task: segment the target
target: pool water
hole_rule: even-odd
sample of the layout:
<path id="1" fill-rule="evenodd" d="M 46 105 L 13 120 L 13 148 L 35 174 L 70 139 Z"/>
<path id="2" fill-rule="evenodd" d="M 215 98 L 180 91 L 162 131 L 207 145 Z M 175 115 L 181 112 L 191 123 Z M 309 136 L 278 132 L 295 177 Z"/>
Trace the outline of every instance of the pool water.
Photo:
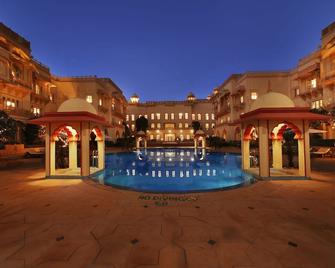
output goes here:
<path id="1" fill-rule="evenodd" d="M 204 149 L 176 149 L 172 148 L 160 149 L 144 149 L 131 152 L 115 153 L 106 154 L 106 169 L 94 175 L 93 178 L 103 184 L 120 188 L 132 189 L 137 191 L 166 193 L 191 192 L 215 190 L 242 186 L 250 183 L 254 180 L 252 176 L 241 171 L 241 155 L 209 152 Z"/>

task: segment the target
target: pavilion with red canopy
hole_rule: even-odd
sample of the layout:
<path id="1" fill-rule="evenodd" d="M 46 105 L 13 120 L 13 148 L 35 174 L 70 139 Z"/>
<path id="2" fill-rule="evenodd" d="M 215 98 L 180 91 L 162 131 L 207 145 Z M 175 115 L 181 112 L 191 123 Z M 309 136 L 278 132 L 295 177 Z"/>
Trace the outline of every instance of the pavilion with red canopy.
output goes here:
<path id="1" fill-rule="evenodd" d="M 326 121 L 330 120 L 329 116 L 311 113 L 309 107 L 296 107 L 292 100 L 288 97 L 282 94 L 273 92 L 270 92 L 261 96 L 250 106 L 250 111 L 240 116 L 241 129 L 242 169 L 255 175 L 261 178 L 284 177 L 302 177 L 309 178 L 311 175 L 309 126 L 311 121 L 321 120 Z M 285 142 L 284 135 L 285 131 L 291 131 L 294 145 L 296 144 L 297 152 L 292 155 L 297 160 L 295 165 L 284 167 L 283 162 L 288 160 L 283 158 L 283 145 Z M 257 149 L 257 142 L 253 149 L 251 145 L 252 141 L 259 141 Z M 286 148 L 289 146 L 287 141 Z"/>
<path id="2" fill-rule="evenodd" d="M 66 101 L 61 104 L 56 112 L 51 112 L 47 113 L 42 117 L 35 119 L 29 121 L 33 124 L 43 125 L 46 127 L 45 144 L 45 163 L 46 177 L 87 177 L 96 172 L 105 169 L 105 144 L 104 129 L 108 124 L 104 118 L 98 115 L 94 107 L 84 100 L 78 98 L 74 98 Z"/>

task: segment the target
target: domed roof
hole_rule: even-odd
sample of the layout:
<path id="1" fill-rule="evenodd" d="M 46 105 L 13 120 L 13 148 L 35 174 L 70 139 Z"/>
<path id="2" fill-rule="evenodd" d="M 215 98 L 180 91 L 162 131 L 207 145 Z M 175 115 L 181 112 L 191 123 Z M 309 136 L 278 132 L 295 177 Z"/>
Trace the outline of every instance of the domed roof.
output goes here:
<path id="1" fill-rule="evenodd" d="M 205 135 L 204 131 L 200 129 L 196 131 L 195 134 L 197 137 L 198 135 L 201 136 Z"/>
<path id="2" fill-rule="evenodd" d="M 259 96 L 257 100 L 256 100 L 251 104 L 250 111 L 252 111 L 261 108 L 290 108 L 295 107 L 295 105 L 293 101 L 287 96 L 283 94 L 275 92 L 270 92 L 263 95 Z"/>
<path id="3" fill-rule="evenodd" d="M 135 93 L 130 97 L 133 98 L 139 98 L 139 96 Z"/>
<path id="4" fill-rule="evenodd" d="M 86 100 L 77 98 L 73 98 L 65 101 L 60 105 L 57 111 L 58 112 L 87 112 L 98 115 L 97 114 L 97 112 L 95 108 L 89 103 Z"/>
<path id="5" fill-rule="evenodd" d="M 191 92 L 190 92 L 187 97 L 195 97 L 195 95 Z"/>

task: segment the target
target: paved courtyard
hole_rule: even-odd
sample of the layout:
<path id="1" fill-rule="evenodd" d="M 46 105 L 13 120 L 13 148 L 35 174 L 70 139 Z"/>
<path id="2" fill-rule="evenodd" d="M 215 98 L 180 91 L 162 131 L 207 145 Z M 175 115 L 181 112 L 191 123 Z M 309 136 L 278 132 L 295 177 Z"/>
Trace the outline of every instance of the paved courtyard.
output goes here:
<path id="1" fill-rule="evenodd" d="M 43 168 L 35 159 L 7 171 L 0 171 L 0 267 L 99 267 L 176 268 L 183 267 L 220 268 L 224 267 L 245 268 L 270 268 L 274 267 L 301 268 L 335 268 L 335 174 L 331 172 L 313 172 L 315 179 L 302 181 L 260 181 L 250 186 L 233 190 L 197 194 L 179 195 L 146 194 L 135 192 L 118 190 L 108 187 L 100 186 L 90 181 L 74 180 L 43 180 Z"/>

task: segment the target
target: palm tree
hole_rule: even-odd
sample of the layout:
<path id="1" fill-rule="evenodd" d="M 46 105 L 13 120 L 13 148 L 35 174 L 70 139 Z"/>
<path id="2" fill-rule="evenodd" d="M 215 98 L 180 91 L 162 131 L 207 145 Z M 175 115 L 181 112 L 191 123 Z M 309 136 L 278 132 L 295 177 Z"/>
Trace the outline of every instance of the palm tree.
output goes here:
<path id="1" fill-rule="evenodd" d="M 199 121 L 193 121 L 192 123 L 192 127 L 194 131 L 194 133 L 199 130 L 201 129 L 201 125 Z"/>
<path id="2" fill-rule="evenodd" d="M 148 119 L 143 116 L 140 116 L 140 117 L 136 119 L 135 123 L 136 127 L 136 131 L 138 131 L 136 132 L 143 131 L 145 134 L 149 126 Z"/>

